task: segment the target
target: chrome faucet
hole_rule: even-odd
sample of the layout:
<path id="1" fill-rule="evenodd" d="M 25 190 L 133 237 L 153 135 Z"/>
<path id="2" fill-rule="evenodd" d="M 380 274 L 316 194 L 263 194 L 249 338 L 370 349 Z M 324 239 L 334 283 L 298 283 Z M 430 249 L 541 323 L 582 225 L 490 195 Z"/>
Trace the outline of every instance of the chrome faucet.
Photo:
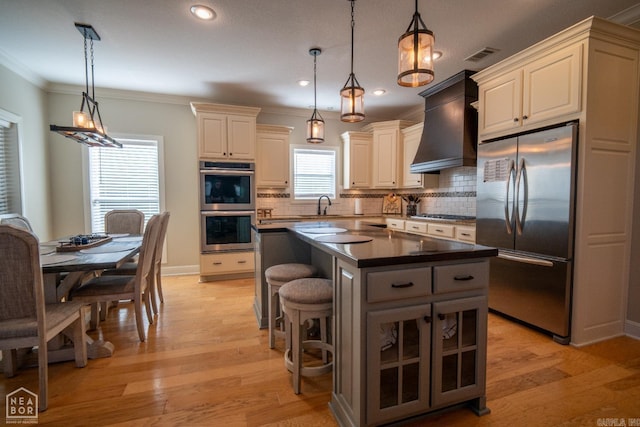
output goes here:
<path id="1" fill-rule="evenodd" d="M 326 215 L 327 213 L 327 208 L 332 204 L 330 199 L 329 196 L 325 195 L 321 195 L 318 200 L 317 215 L 321 215 L 321 202 L 322 198 L 326 198 L 328 201 L 328 206 L 325 207 L 322 213 L 322 215 Z"/>

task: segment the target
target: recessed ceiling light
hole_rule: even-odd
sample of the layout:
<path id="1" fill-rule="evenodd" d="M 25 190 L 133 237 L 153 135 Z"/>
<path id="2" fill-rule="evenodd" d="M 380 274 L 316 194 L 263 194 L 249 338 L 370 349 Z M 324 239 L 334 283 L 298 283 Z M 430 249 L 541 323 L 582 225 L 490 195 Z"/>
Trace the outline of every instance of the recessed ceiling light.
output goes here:
<path id="1" fill-rule="evenodd" d="M 377 89 L 373 91 L 373 94 L 376 96 L 380 96 L 386 93 L 386 90 L 382 89 Z"/>
<path id="2" fill-rule="evenodd" d="M 204 20 L 213 20 L 216 16 L 214 10 L 207 6 L 201 5 L 195 5 L 191 6 L 190 10 L 193 15 L 199 19 Z"/>
<path id="3" fill-rule="evenodd" d="M 437 60 L 442 57 L 443 53 L 440 51 L 433 51 L 433 52 L 432 56 L 433 60 Z"/>
<path id="4" fill-rule="evenodd" d="M 310 81 L 308 80 L 300 80 L 297 82 L 300 86 L 304 87 L 308 86 L 310 83 Z"/>

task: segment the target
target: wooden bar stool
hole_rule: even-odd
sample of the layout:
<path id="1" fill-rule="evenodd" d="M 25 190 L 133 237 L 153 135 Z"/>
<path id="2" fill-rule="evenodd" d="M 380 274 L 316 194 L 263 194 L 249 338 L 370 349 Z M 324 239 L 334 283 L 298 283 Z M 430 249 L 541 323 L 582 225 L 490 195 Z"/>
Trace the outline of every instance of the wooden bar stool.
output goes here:
<path id="1" fill-rule="evenodd" d="M 293 280 L 318 276 L 318 269 L 312 265 L 297 263 L 287 263 L 271 266 L 265 270 L 265 275 L 268 286 L 268 317 L 269 339 L 269 347 L 273 349 L 275 346 L 275 336 L 284 337 L 284 329 L 283 331 L 284 322 L 281 313 L 278 294 L 281 286 Z"/>
<path id="2" fill-rule="evenodd" d="M 328 330 L 329 321 L 333 314 L 333 286 L 331 280 L 320 278 L 304 278 L 291 281 L 282 286 L 279 291 L 279 296 L 282 308 L 285 315 L 285 324 L 288 347 L 285 353 L 285 365 L 293 374 L 293 387 L 295 394 L 300 394 L 300 382 L 301 376 L 316 376 L 330 372 L 333 367 L 333 347 L 330 341 Z M 303 350 L 315 349 L 322 349 L 322 365 L 305 366 L 303 359 Z M 303 327 L 309 319 L 320 319 L 320 340 L 306 340 L 306 331 Z M 331 352 L 331 359 L 327 354 Z"/>

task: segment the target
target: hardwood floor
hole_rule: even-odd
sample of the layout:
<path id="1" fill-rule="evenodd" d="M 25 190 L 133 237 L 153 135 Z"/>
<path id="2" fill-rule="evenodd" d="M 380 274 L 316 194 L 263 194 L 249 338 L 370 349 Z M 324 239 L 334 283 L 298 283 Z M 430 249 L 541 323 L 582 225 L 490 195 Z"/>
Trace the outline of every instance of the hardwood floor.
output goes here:
<path id="1" fill-rule="evenodd" d="M 49 410 L 39 414 L 38 425 L 91 426 L 103 425 L 276 426 L 331 426 L 336 424 L 328 408 L 331 386 L 331 374 L 302 381 L 302 395 L 293 395 L 289 374 L 284 367 L 281 342 L 276 350 L 269 350 L 267 332 L 258 329 L 253 310 L 253 279 L 198 284 L 198 276 L 163 277 L 165 301 L 155 323 L 149 326 L 146 343 L 139 343 L 131 304 L 123 303 L 111 311 L 99 331 L 90 333 L 95 338 L 103 337 L 115 345 L 115 354 L 110 358 L 91 360 L 86 368 L 75 368 L 73 362 L 53 364 L 49 367 Z M 553 343 L 550 338 L 490 314 L 489 327 L 487 398 L 491 414 L 481 417 L 464 408 L 408 423 L 412 426 L 559 426 L 598 426 L 624 419 L 626 425 L 640 425 L 640 341 L 624 337 L 578 349 Z M 20 387 L 37 391 L 37 369 L 29 367 L 10 380 L 0 376 L 0 395 L 3 403 L 5 395 Z M 1 404 L 0 423 L 5 421 L 5 406 Z"/>

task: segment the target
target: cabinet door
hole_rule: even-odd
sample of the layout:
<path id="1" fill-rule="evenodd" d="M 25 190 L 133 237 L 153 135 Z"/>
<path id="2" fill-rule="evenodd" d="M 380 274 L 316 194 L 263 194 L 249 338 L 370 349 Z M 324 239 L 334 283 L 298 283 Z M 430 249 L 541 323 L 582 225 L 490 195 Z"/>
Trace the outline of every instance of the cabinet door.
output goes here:
<path id="1" fill-rule="evenodd" d="M 403 170 L 401 186 L 403 188 L 419 188 L 423 186 L 423 174 L 415 173 L 411 173 L 410 167 L 415 157 L 420 141 L 422 134 L 422 125 L 408 131 L 404 128 L 403 132 L 404 135 L 403 140 Z"/>
<path id="2" fill-rule="evenodd" d="M 431 308 L 429 304 L 411 307 L 370 312 L 367 315 L 367 377 L 370 382 L 367 387 L 367 426 L 395 419 L 404 418 L 408 415 L 425 410 L 429 407 L 430 350 Z"/>
<path id="3" fill-rule="evenodd" d="M 522 70 L 518 70 L 510 72 L 487 82 L 479 87 L 479 108 L 478 123 L 480 135 L 517 128 L 521 127 L 522 89 Z"/>
<path id="4" fill-rule="evenodd" d="M 393 129 L 374 131 L 373 172 L 373 187 L 382 188 L 393 188 L 397 187 L 398 179 L 397 174 L 398 144 L 398 130 Z"/>
<path id="5" fill-rule="evenodd" d="M 200 259 L 200 275 L 211 275 L 249 272 L 254 270 L 254 255 L 253 250 L 249 252 L 236 252 L 208 254 L 201 254 Z"/>
<path id="6" fill-rule="evenodd" d="M 228 149 L 228 155 L 229 159 L 242 160 L 251 160 L 255 159 L 256 127 L 256 123 L 255 118 L 244 116 L 235 116 L 231 115 L 227 117 Z"/>
<path id="7" fill-rule="evenodd" d="M 227 125 L 226 116 L 221 114 L 207 113 L 200 113 L 197 118 L 198 124 L 198 136 L 199 154 L 200 158 L 215 158 L 213 159 L 227 158 Z"/>
<path id="8" fill-rule="evenodd" d="M 581 106 L 582 44 L 577 44 L 545 56 L 540 59 L 529 64 L 524 67 L 523 85 L 523 123 L 526 125 L 535 123 L 580 111 Z"/>
<path id="9" fill-rule="evenodd" d="M 349 173 L 349 187 L 344 188 L 367 188 L 371 186 L 371 144 L 369 141 L 359 140 L 352 140 L 350 144 Z"/>
<path id="10" fill-rule="evenodd" d="M 433 358 L 432 401 L 434 406 L 438 406 L 461 402 L 485 395 L 486 377 L 487 302 L 486 296 L 480 296 L 447 301 L 433 304 Z"/>
<path id="11" fill-rule="evenodd" d="M 257 166 L 256 171 L 258 187 L 270 187 L 275 188 L 288 186 L 289 174 L 289 139 L 288 135 L 269 134 L 268 133 L 262 134 L 259 133 L 257 139 Z"/>

